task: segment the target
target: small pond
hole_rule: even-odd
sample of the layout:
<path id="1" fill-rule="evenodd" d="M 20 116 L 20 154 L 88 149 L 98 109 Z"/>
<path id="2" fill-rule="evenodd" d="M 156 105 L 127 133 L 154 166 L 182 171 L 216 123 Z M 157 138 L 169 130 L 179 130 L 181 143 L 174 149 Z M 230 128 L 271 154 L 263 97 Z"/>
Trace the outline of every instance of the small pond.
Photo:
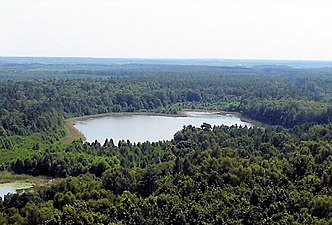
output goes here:
<path id="1" fill-rule="evenodd" d="M 8 183 L 0 184 L 0 196 L 3 200 L 4 198 L 4 196 L 9 193 L 14 193 L 18 191 L 21 191 L 32 188 L 34 184 L 22 182 L 14 182 L 12 183 Z"/>

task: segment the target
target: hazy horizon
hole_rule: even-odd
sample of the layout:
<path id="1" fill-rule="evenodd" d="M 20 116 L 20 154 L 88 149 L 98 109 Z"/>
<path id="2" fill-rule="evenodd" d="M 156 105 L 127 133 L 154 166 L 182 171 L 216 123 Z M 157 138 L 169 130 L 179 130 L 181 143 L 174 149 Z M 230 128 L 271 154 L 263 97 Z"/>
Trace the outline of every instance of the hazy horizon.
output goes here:
<path id="1" fill-rule="evenodd" d="M 328 62 L 332 62 L 332 59 L 292 59 L 270 58 L 228 58 L 196 57 L 118 57 L 96 56 L 62 56 L 42 55 L 0 55 L 0 58 L 68 58 L 97 59 L 118 59 L 139 60 L 191 60 L 217 60 L 224 61 L 222 60 L 228 61 L 226 60 L 255 61 L 311 61 Z"/>
<path id="2" fill-rule="evenodd" d="M 257 60 L 291 60 L 332 61 L 332 16 L 330 12 L 332 2 L 321 0 L 295 0 L 287 1 L 239 0 L 235 1 L 227 0 L 125 0 L 51 0 L 47 1 L 37 0 L 5 0 L 0 2 L 0 28 L 2 32 L 0 39 L 0 56 L 7 57 L 64 57 L 99 58 L 154 59 L 222 59 Z"/>

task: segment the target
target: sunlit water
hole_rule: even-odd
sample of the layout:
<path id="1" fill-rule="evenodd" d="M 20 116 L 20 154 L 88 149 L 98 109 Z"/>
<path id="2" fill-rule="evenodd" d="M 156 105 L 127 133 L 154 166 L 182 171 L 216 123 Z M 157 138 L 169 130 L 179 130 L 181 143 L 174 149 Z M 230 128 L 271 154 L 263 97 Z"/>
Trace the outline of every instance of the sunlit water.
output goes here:
<path id="1" fill-rule="evenodd" d="M 241 120 L 240 118 L 229 114 L 223 115 L 207 112 L 187 112 L 187 117 L 158 116 L 154 115 L 115 115 L 103 117 L 86 119 L 76 122 L 75 127 L 77 129 L 85 135 L 87 142 L 93 142 L 96 140 L 102 144 L 106 138 L 111 139 L 111 137 L 116 145 L 119 140 L 130 140 L 130 142 L 137 142 L 167 140 L 171 140 L 177 131 L 181 130 L 184 125 L 192 125 L 199 128 L 204 122 L 212 125 L 222 125 L 222 124 L 230 126 L 235 124 L 245 126 L 252 126 L 252 124 Z"/>

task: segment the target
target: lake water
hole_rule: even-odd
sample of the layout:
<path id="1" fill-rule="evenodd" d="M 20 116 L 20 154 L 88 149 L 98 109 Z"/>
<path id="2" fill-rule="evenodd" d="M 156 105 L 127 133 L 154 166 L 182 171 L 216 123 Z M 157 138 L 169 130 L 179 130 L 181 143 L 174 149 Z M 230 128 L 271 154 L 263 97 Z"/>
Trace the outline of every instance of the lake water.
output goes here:
<path id="1" fill-rule="evenodd" d="M 8 184 L 1 184 L 0 187 L 0 196 L 2 199 L 3 200 L 5 195 L 9 193 L 15 193 L 16 191 L 16 187 L 12 186 L 14 185 Z"/>
<path id="2" fill-rule="evenodd" d="M 24 182 L 14 182 L 12 183 L 8 183 L 0 184 L 0 196 L 4 201 L 4 196 L 9 193 L 13 193 L 20 192 L 20 191 L 29 189 L 33 187 L 33 184 Z"/>
<path id="3" fill-rule="evenodd" d="M 177 131 L 181 130 L 184 125 L 192 125 L 198 127 L 200 127 L 204 122 L 212 125 L 222 125 L 222 124 L 230 126 L 235 124 L 245 126 L 243 125 L 252 126 L 252 124 L 241 120 L 239 117 L 230 114 L 222 115 L 216 113 L 206 112 L 186 112 L 187 116 L 183 117 L 162 116 L 154 115 L 116 115 L 80 120 L 73 126 L 80 131 L 86 138 L 87 142 L 93 142 L 96 140 L 103 144 L 106 138 L 111 139 L 111 137 L 116 145 L 119 140 L 130 140 L 130 142 L 143 142 L 148 140 L 152 142 L 162 140 L 171 140 Z"/>

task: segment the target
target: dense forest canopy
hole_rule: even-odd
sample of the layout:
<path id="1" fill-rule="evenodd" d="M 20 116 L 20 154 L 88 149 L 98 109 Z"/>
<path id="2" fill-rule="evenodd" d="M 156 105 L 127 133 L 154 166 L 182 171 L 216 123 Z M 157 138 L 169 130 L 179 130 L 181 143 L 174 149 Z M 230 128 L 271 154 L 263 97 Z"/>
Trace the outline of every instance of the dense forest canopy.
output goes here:
<path id="1" fill-rule="evenodd" d="M 0 169 L 18 174 L 41 175 L 56 178 L 65 178 L 59 184 L 48 187 L 40 187 L 22 194 L 9 194 L 0 200 L 0 224 L 332 224 L 332 68 L 293 68 L 285 65 L 279 66 L 270 65 L 225 67 L 217 66 L 121 64 L 37 64 L 1 63 L 0 70 Z M 132 143 L 128 140 L 115 143 L 111 139 L 101 143 L 88 143 L 77 140 L 67 145 L 60 141 L 65 136 L 64 119 L 72 117 L 112 112 L 150 112 L 174 114 L 183 109 L 223 110 L 238 112 L 249 118 L 275 126 L 264 129 L 233 126 L 211 126 L 204 124 L 200 127 L 186 126 L 175 134 L 171 141 Z"/>

